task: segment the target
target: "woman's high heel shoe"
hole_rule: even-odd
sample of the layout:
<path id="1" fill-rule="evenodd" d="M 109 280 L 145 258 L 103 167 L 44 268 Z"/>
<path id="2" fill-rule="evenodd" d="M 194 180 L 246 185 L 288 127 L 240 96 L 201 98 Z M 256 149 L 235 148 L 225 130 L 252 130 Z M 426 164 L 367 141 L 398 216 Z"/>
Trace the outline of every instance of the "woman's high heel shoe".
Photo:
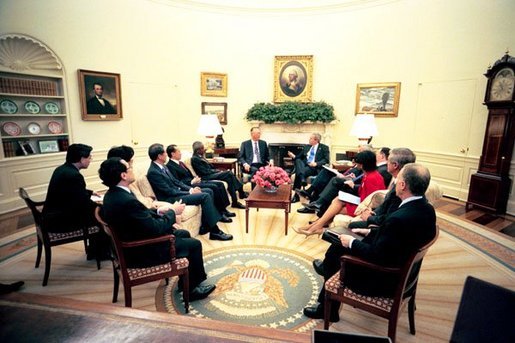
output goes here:
<path id="1" fill-rule="evenodd" d="M 306 235 L 306 238 L 312 235 L 316 235 L 320 236 L 321 234 L 316 232 L 312 232 L 302 228 L 292 228 L 293 230 L 294 231 L 299 234 L 303 234 Z"/>

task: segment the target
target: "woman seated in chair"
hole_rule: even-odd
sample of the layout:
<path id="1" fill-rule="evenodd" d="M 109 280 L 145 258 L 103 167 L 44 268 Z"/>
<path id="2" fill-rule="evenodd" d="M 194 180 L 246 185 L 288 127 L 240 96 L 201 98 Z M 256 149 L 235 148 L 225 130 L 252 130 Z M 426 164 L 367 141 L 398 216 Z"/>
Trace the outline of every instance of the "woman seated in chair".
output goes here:
<path id="1" fill-rule="evenodd" d="M 364 172 L 363 180 L 358 190 L 360 201 L 362 201 L 370 194 L 376 191 L 385 189 L 384 181 L 382 176 L 377 170 L 375 154 L 371 151 L 364 151 L 356 155 L 355 162 L 358 168 L 363 170 Z M 357 205 L 345 202 L 336 197 L 332 202 L 330 206 L 320 219 L 307 226 L 296 229 L 294 227 L 295 232 L 309 236 L 315 234 L 322 234 L 324 226 L 333 219 L 336 214 L 345 214 L 353 216 L 356 209 Z M 350 180 L 345 183 L 350 187 L 347 189 L 352 189 L 354 185 L 353 181 Z"/>

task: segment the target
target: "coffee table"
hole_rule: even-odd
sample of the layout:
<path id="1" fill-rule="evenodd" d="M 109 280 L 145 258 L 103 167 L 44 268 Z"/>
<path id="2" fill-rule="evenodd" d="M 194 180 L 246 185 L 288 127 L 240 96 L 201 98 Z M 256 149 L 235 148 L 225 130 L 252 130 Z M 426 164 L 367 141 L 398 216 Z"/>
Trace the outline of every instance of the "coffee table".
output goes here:
<path id="1" fill-rule="evenodd" d="M 248 233 L 249 213 L 249 208 L 258 208 L 281 209 L 285 209 L 285 236 L 288 232 L 288 215 L 291 209 L 291 184 L 280 185 L 276 193 L 268 193 L 264 191 L 262 187 L 256 186 L 245 200 L 246 204 L 246 233 Z"/>

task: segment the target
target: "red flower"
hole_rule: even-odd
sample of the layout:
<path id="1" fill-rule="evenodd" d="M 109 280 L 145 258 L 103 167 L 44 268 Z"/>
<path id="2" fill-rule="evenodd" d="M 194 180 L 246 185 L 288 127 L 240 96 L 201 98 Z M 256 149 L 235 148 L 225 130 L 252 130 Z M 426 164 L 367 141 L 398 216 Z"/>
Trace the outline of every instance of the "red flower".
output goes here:
<path id="1" fill-rule="evenodd" d="M 282 168 L 273 166 L 268 166 L 264 167 L 261 167 L 255 174 L 252 179 L 252 182 L 254 182 L 259 186 L 267 188 L 274 186 L 278 186 L 284 184 L 290 183 L 291 181 L 288 175 Z"/>

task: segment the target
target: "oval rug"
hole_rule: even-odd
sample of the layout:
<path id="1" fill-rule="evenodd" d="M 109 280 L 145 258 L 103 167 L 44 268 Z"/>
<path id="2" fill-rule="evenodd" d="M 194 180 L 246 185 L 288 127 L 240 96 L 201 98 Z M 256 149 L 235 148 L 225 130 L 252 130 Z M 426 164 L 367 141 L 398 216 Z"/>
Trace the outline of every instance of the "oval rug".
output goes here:
<path id="1" fill-rule="evenodd" d="M 210 296 L 205 299 L 190 303 L 190 311 L 188 315 L 200 318 L 206 318 L 264 327 L 285 329 L 303 332 L 316 326 L 321 321 L 308 319 L 302 313 L 304 307 L 315 305 L 323 279 L 315 274 L 311 265 L 312 258 L 290 250 L 271 247 L 249 246 L 236 246 L 211 251 L 205 254 L 204 258 L 205 268 L 208 275 L 207 282 L 216 284 L 217 288 Z M 164 289 L 162 301 L 167 312 L 184 314 L 184 307 L 182 299 L 182 293 L 177 292 L 177 277 Z"/>

